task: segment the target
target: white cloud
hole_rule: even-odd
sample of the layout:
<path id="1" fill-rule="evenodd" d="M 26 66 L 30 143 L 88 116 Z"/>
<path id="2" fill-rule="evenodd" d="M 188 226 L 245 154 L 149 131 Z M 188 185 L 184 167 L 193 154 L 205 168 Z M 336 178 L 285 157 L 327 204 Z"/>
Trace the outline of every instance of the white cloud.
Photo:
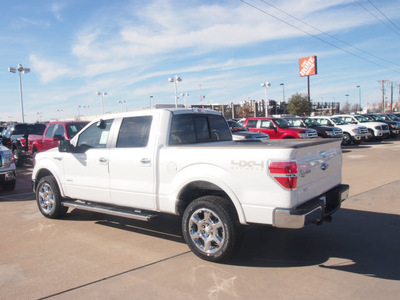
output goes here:
<path id="1" fill-rule="evenodd" d="M 35 72 L 39 74 L 40 79 L 42 83 L 47 83 L 58 78 L 68 75 L 68 76 L 75 75 L 77 72 L 70 68 L 64 66 L 59 63 L 40 58 L 33 54 L 29 57 L 32 68 Z"/>

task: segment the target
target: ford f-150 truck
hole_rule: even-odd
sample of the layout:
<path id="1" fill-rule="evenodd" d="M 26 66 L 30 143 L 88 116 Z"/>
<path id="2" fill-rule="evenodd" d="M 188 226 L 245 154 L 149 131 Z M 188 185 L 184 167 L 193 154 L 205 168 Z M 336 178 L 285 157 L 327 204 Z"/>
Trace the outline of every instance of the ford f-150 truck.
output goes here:
<path id="1" fill-rule="evenodd" d="M 31 134 L 28 138 L 28 151 L 30 156 L 33 157 L 39 152 L 45 151 L 58 146 L 59 141 L 64 139 L 71 140 L 82 128 L 88 124 L 88 122 L 82 121 L 72 121 L 64 122 L 57 121 L 48 123 L 42 135 L 35 135 Z"/>
<path id="2" fill-rule="evenodd" d="M 339 117 L 341 118 L 347 123 L 358 125 L 362 125 L 368 128 L 368 133 L 366 137 L 365 138 L 366 141 L 371 141 L 375 139 L 380 139 L 389 137 L 390 133 L 388 124 L 382 122 L 372 121 L 367 118 L 367 117 L 360 115 L 349 115 L 343 114 L 345 115 L 335 115 L 332 117 Z"/>
<path id="3" fill-rule="evenodd" d="M 321 125 L 326 126 L 338 127 L 342 129 L 343 133 L 343 145 L 348 145 L 352 143 L 357 145 L 361 144 L 368 134 L 368 130 L 366 126 L 352 124 L 345 122 L 342 118 L 338 117 L 330 116 L 316 116 L 312 118 L 317 120 Z"/>
<path id="4" fill-rule="evenodd" d="M 221 261 L 229 257 L 238 242 L 238 225 L 262 224 L 283 228 L 301 228 L 311 223 L 319 224 L 331 218 L 331 214 L 339 208 L 343 200 L 348 197 L 349 186 L 341 183 L 342 157 L 340 139 L 286 140 L 267 141 L 262 143 L 240 143 L 234 142 L 226 120 L 220 112 L 198 109 L 152 109 L 109 115 L 93 121 L 83 129 L 70 141 L 60 141 L 59 147 L 37 154 L 32 175 L 33 185 L 40 213 L 49 218 L 59 218 L 65 215 L 68 209 L 80 209 L 145 220 L 149 220 L 161 213 L 182 215 L 182 231 L 184 239 L 192 251 L 201 258 L 211 261 Z"/>

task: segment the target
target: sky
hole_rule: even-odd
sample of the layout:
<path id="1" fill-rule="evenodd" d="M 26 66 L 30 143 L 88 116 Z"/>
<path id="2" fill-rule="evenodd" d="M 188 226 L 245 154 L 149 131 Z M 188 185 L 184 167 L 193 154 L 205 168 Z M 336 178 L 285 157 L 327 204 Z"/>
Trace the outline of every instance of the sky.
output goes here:
<path id="1" fill-rule="evenodd" d="M 20 64 L 25 68 L 30 68 L 30 73 L 21 73 L 24 115 L 25 121 L 32 122 L 83 115 L 96 115 L 102 112 L 100 91 L 108 93 L 103 98 L 103 112 L 114 112 L 144 108 L 156 104 L 175 104 L 174 84 L 167 79 L 178 75 L 183 81 L 176 83 L 179 104 L 238 104 L 243 101 L 265 99 L 265 90 L 260 84 L 268 81 L 267 98 L 287 102 L 294 93 L 307 94 L 307 77 L 299 76 L 299 58 L 317 56 L 317 74 L 310 76 L 310 97 L 313 102 L 337 102 L 355 104 L 361 100 L 362 107 L 382 102 L 382 80 L 387 80 L 384 85 L 385 97 L 391 98 L 391 81 L 394 87 L 393 100 L 399 102 L 400 64 L 400 0 L 394 0 L 204 0 L 171 1 L 167 0 L 114 0 L 29 0 L 9 1 L 1 0 L 0 25 L 0 121 L 22 121 L 22 114 L 18 73 L 7 72 L 9 67 L 16 67 Z M 190 94 L 182 98 L 181 93 Z"/>

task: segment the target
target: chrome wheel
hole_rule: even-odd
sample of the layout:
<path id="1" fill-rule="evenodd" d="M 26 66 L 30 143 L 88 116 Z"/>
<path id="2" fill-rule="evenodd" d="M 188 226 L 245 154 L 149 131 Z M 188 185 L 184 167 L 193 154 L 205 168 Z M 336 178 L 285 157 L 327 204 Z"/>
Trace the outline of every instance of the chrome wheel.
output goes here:
<path id="1" fill-rule="evenodd" d="M 51 214 L 51 213 L 54 208 L 55 202 L 54 193 L 51 187 L 48 183 L 45 183 L 40 186 L 39 192 L 38 190 L 38 200 L 41 210 L 46 214 Z"/>
<path id="2" fill-rule="evenodd" d="M 229 201 L 231 200 L 216 196 L 211 195 L 207 196 L 203 196 L 191 202 L 186 208 L 183 214 L 182 223 L 182 231 L 184 239 L 194 254 L 203 259 L 215 262 L 220 262 L 227 259 L 233 252 L 237 239 L 237 233 L 238 219 L 233 204 Z"/>
<path id="3" fill-rule="evenodd" d="M 198 249 L 205 253 L 209 254 L 217 251 L 221 248 L 224 243 L 224 239 L 225 237 L 223 224 L 217 214 L 211 210 L 207 209 L 199 209 L 191 215 L 189 223 L 189 230 L 191 239 Z"/>
<path id="4" fill-rule="evenodd" d="M 53 176 L 49 175 L 44 177 L 40 179 L 36 191 L 36 198 L 38 207 L 41 213 L 46 217 L 56 219 L 61 217 L 65 215 L 68 210 L 68 207 L 64 207 L 62 204 L 63 199 L 60 192 L 57 182 Z"/>

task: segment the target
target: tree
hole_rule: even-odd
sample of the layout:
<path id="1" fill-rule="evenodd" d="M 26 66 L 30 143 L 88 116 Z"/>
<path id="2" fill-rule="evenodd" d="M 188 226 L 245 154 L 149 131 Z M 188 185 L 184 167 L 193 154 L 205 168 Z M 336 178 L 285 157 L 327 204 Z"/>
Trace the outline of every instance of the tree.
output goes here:
<path id="1" fill-rule="evenodd" d="M 243 118 L 253 117 L 254 115 L 254 113 L 252 109 L 249 105 L 245 104 L 239 108 L 238 111 L 238 115 L 239 115 Z"/>
<path id="2" fill-rule="evenodd" d="M 345 114 L 349 114 L 350 112 L 350 105 L 348 101 L 346 101 L 341 110 L 342 113 Z"/>
<path id="3" fill-rule="evenodd" d="M 289 114 L 294 115 L 302 116 L 303 115 L 310 115 L 311 111 L 311 103 L 306 95 L 301 95 L 303 94 L 296 93 L 289 98 L 289 101 L 286 107 L 287 110 Z"/>

